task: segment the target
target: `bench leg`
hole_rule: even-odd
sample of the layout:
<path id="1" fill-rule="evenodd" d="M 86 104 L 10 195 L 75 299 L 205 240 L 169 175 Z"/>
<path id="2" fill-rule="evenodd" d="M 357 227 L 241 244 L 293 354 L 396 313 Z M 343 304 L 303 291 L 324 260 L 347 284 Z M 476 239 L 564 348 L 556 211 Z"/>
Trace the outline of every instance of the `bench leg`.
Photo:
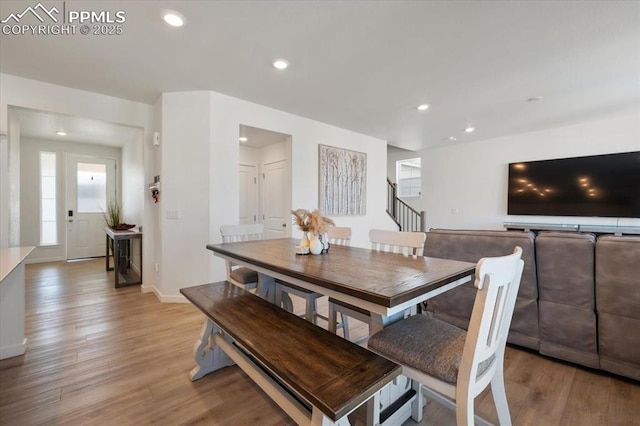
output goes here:
<path id="1" fill-rule="evenodd" d="M 191 380 L 195 381 L 212 372 L 227 366 L 234 365 L 234 363 L 214 342 L 214 334 L 218 333 L 220 330 L 216 324 L 208 318 L 205 318 L 204 324 L 202 329 L 200 339 L 195 343 L 194 350 L 195 360 L 197 365 L 191 370 L 190 375 Z"/>

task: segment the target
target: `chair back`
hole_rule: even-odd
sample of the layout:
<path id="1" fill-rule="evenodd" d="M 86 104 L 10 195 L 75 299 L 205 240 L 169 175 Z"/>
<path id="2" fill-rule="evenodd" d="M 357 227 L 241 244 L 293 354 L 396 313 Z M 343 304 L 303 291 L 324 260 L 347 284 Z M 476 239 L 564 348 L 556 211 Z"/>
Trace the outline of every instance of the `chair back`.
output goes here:
<path id="1" fill-rule="evenodd" d="M 350 246 L 351 231 L 351 227 L 342 227 L 330 226 L 327 231 L 329 243 L 334 244 L 346 246 Z"/>
<path id="2" fill-rule="evenodd" d="M 369 239 L 371 243 L 372 250 L 406 254 L 407 255 L 421 256 L 423 252 L 426 237 L 426 233 L 422 232 L 406 232 L 372 229 L 369 233 Z"/>
<path id="3" fill-rule="evenodd" d="M 261 224 L 247 224 L 243 225 L 223 225 L 219 228 L 222 236 L 223 243 L 237 242 L 262 239 L 264 226 Z"/>
<path id="4" fill-rule="evenodd" d="M 474 387 L 483 386 L 483 382 L 489 382 L 494 375 L 497 367 L 502 369 L 505 346 L 515 306 L 524 264 L 522 258 L 522 249 L 516 245 L 513 254 L 505 256 L 480 259 L 476 267 L 474 285 L 477 291 L 458 375 L 458 385 L 465 382 L 470 384 Z M 476 377 L 480 364 L 484 361 L 492 363 L 480 377 Z"/>

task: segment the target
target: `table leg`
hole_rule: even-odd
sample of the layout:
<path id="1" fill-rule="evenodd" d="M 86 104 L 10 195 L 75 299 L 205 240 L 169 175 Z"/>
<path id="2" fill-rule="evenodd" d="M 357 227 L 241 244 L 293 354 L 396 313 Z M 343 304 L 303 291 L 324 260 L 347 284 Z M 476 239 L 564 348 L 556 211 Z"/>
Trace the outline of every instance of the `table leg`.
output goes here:
<path id="1" fill-rule="evenodd" d="M 212 320 L 206 318 L 203 325 L 200 338 L 196 343 L 194 347 L 194 356 L 197 365 L 191 370 L 190 375 L 191 380 L 195 381 L 212 372 L 224 367 L 236 364 L 214 343 L 214 334 L 219 333 L 220 329 Z"/>
<path id="2" fill-rule="evenodd" d="M 262 273 L 258 273 L 258 281 L 256 293 L 262 298 L 267 300 L 271 302 L 271 303 L 275 303 L 276 295 L 276 289 L 275 278 L 269 276 Z"/>
<path id="3" fill-rule="evenodd" d="M 105 245 L 106 247 L 106 271 L 109 271 L 109 236 L 107 235 L 105 235 L 106 241 Z"/>
<path id="4" fill-rule="evenodd" d="M 121 261 L 120 256 L 120 241 L 115 239 L 114 240 L 113 250 L 114 264 L 114 265 L 115 288 L 119 288 L 119 283 L 120 265 Z"/>

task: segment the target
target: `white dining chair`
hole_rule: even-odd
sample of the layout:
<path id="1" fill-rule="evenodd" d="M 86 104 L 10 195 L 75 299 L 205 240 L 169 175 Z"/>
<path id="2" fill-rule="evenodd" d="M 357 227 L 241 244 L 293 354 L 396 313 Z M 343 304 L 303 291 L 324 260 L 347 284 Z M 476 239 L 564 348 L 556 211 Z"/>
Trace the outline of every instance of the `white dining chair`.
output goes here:
<path id="1" fill-rule="evenodd" d="M 223 225 L 220 227 L 223 243 L 229 243 L 256 240 L 261 240 L 263 236 L 263 224 L 245 224 L 243 225 Z M 258 280 L 258 276 L 257 272 L 249 268 L 236 265 L 226 259 L 227 280 L 236 285 L 246 290 L 249 290 L 257 287 Z"/>
<path id="2" fill-rule="evenodd" d="M 369 238 L 372 250 L 402 254 L 406 256 L 422 256 L 426 237 L 426 233 L 422 232 L 406 232 L 372 229 L 369 233 Z M 336 333 L 338 329 L 342 328 L 344 338 L 350 341 L 348 319 L 349 317 L 354 318 L 369 325 L 369 336 L 371 329 L 371 317 L 369 312 L 358 307 L 330 298 L 329 301 L 329 319 L 328 330 L 333 333 Z M 342 321 L 338 324 L 337 319 L 338 314 L 340 314 Z"/>
<path id="3" fill-rule="evenodd" d="M 333 244 L 345 246 L 350 246 L 351 234 L 352 232 L 351 227 L 347 227 L 329 226 L 327 233 L 328 239 L 330 244 Z"/>
<path id="4" fill-rule="evenodd" d="M 277 293 L 282 299 L 282 304 L 286 310 L 293 311 L 292 303 L 290 298 L 285 296 L 294 295 L 305 300 L 305 312 L 302 317 L 311 322 L 317 323 L 317 319 L 320 318 L 328 321 L 328 318 L 318 313 L 317 306 L 317 300 L 324 295 L 276 279 Z M 330 244 L 349 245 L 351 234 L 351 227 L 340 227 L 330 226 L 327 231 L 327 237 Z M 280 303 L 277 299 L 276 303 Z"/>
<path id="5" fill-rule="evenodd" d="M 417 422 L 421 421 L 423 409 L 423 394 L 455 410 L 457 426 L 466 426 L 487 422 L 474 415 L 474 400 L 490 383 L 500 425 L 507 425 L 511 423 L 503 376 L 504 352 L 524 264 L 521 259 L 522 249 L 516 246 L 513 254 L 501 257 L 483 258 L 477 263 L 474 284 L 477 290 L 468 332 L 440 320 L 423 315 L 414 315 L 390 325 L 372 336 L 367 343 L 370 349 L 402 365 L 404 375 L 413 380 L 413 388 L 417 393 L 417 401 L 412 410 L 412 418 Z"/>

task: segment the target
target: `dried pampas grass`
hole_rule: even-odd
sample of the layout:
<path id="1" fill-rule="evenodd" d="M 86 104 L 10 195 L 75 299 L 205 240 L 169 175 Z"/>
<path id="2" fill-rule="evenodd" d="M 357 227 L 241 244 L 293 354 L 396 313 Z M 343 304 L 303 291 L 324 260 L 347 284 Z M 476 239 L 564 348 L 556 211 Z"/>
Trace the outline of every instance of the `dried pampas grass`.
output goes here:
<path id="1" fill-rule="evenodd" d="M 310 212 L 304 209 L 291 210 L 291 212 L 297 225 L 302 232 L 311 232 L 315 234 L 321 234 L 326 232 L 329 226 L 333 226 L 336 224 L 329 218 L 321 215 L 317 209 Z"/>

